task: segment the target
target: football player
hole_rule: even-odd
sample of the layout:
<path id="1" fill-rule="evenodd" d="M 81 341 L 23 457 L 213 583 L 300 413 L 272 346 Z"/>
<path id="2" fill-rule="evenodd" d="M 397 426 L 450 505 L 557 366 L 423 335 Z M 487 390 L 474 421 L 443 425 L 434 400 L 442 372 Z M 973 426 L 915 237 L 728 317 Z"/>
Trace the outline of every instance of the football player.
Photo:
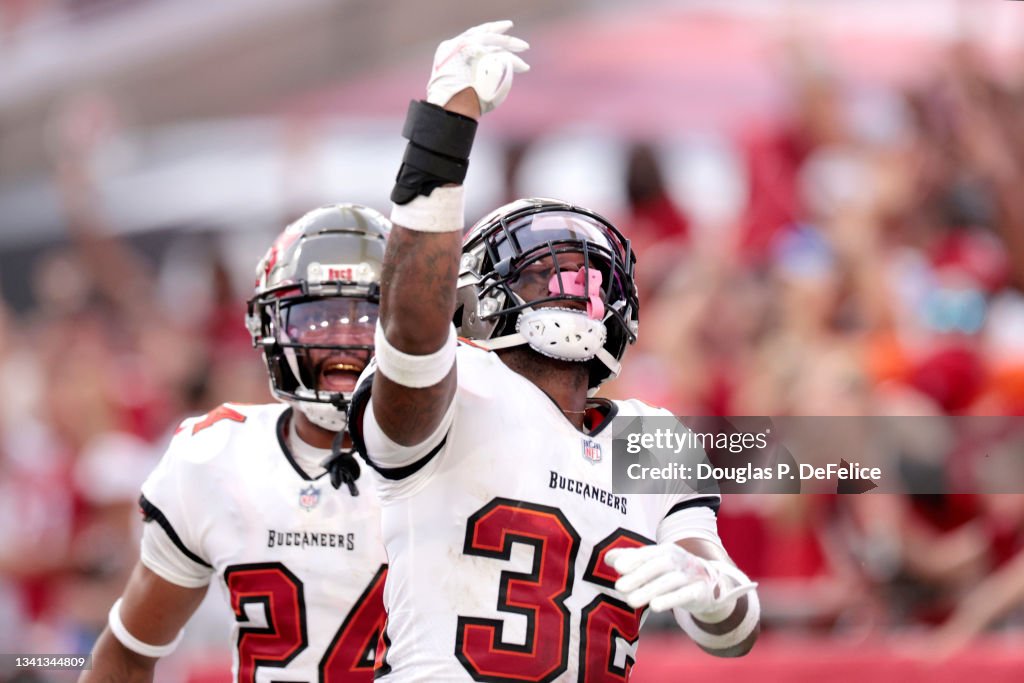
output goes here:
<path id="1" fill-rule="evenodd" d="M 247 325 L 266 362 L 272 393 L 280 402 L 267 405 L 224 404 L 202 417 L 188 418 L 179 426 L 160 464 L 143 484 L 140 505 L 145 521 L 140 559 L 123 593 L 110 610 L 109 623 L 94 648 L 93 667 L 81 681 L 152 681 L 157 659 L 172 652 L 211 582 L 218 583 L 235 617 L 232 640 L 234 680 L 244 683 L 292 680 L 331 682 L 372 679 L 376 646 L 384 623 L 382 596 L 386 562 L 379 531 L 379 512 L 372 487 L 364 486 L 347 431 L 347 407 L 357 378 L 372 357 L 382 259 L 391 223 L 378 212 L 351 203 L 317 208 L 286 228 L 259 264 L 256 292 L 248 304 Z"/>
<path id="2" fill-rule="evenodd" d="M 630 243 L 606 220 L 591 211 L 553 199 L 524 200 L 502 207 L 473 227 L 463 240 L 463 181 L 478 116 L 503 102 L 515 75 L 529 68 L 518 55 L 528 44 L 507 34 L 511 21 L 481 25 L 439 45 L 425 102 L 412 102 L 403 132 L 410 142 L 392 194 L 394 228 L 386 250 L 375 358 L 352 398 L 353 438 L 373 469 L 382 505 L 382 530 L 391 566 L 384 597 L 388 615 L 380 676 L 386 680 L 477 681 L 610 681 L 628 679 L 645 610 L 672 611 L 681 627 L 704 649 L 721 657 L 745 654 L 757 636 L 759 609 L 754 584 L 729 560 L 716 531 L 719 496 L 693 493 L 625 494 L 612 491 L 610 420 L 616 416 L 668 416 L 640 402 L 591 399 L 600 384 L 617 373 L 621 357 L 637 335 L 638 305 Z M 473 341 L 457 342 L 459 330 Z"/>

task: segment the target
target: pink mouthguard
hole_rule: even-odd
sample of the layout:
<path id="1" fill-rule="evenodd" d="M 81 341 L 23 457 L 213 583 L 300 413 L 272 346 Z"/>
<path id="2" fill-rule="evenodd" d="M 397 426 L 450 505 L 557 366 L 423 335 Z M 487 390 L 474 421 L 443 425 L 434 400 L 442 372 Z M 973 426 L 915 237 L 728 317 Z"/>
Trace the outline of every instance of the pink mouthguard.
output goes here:
<path id="1" fill-rule="evenodd" d="M 597 320 L 603 319 L 605 309 L 604 304 L 600 297 L 603 278 L 600 271 L 581 268 L 578 272 L 565 271 L 558 273 L 549 280 L 549 293 L 555 295 L 566 294 L 576 296 L 584 296 L 587 288 L 590 293 L 588 298 L 587 313 L 589 318 Z M 588 287 L 584 288 L 584 278 L 586 278 Z"/>

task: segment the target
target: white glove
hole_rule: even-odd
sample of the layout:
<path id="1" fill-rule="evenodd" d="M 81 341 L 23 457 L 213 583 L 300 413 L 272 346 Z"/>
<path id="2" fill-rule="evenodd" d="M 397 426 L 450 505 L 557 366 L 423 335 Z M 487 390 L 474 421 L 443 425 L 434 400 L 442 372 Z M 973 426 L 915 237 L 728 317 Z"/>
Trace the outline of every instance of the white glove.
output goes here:
<path id="1" fill-rule="evenodd" d="M 528 64 L 513 53 L 523 51 L 529 48 L 528 42 L 503 34 L 514 25 L 509 19 L 482 24 L 469 29 L 461 34 L 440 44 L 435 53 L 432 74 L 427 87 L 427 102 L 443 107 L 455 94 L 468 87 L 472 87 L 476 92 L 480 103 L 481 113 L 486 113 L 500 104 L 508 94 L 511 87 L 514 73 L 522 73 L 529 70 Z"/>
<path id="2" fill-rule="evenodd" d="M 624 594 L 626 602 L 635 609 L 648 605 L 656 612 L 662 612 L 675 608 L 681 609 L 707 621 L 719 621 L 731 613 L 738 598 L 756 588 L 757 584 L 751 581 L 736 567 L 726 561 L 711 561 L 698 557 L 674 543 L 667 542 L 635 548 L 616 548 L 607 553 L 605 561 L 621 575 L 615 585 L 616 590 Z"/>

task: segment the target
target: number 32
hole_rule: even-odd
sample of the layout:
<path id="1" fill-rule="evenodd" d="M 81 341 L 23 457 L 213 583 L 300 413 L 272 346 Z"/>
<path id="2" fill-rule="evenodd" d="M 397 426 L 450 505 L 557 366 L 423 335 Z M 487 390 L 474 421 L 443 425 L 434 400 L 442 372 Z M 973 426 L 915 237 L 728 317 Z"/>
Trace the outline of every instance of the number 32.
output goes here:
<path id="1" fill-rule="evenodd" d="M 524 645 L 504 642 L 502 620 L 459 616 L 455 654 L 474 680 L 541 683 L 554 680 L 568 668 L 570 614 L 564 603 L 573 590 L 576 555 L 581 541 L 578 534 L 559 509 L 497 497 L 468 519 L 464 554 L 508 560 L 514 543 L 530 544 L 535 550 L 531 573 L 502 571 L 498 602 L 498 610 L 527 616 L 526 636 Z M 580 664 L 579 680 L 588 683 L 627 681 L 633 661 L 629 656 L 621 668 L 613 662 L 616 636 L 633 645 L 639 637 L 641 609 L 634 610 L 625 603 L 606 595 L 598 595 L 581 611 Z M 639 547 L 651 541 L 621 528 L 596 544 L 582 580 L 611 589 L 618 575 L 604 563 L 605 552 L 616 547 Z"/>

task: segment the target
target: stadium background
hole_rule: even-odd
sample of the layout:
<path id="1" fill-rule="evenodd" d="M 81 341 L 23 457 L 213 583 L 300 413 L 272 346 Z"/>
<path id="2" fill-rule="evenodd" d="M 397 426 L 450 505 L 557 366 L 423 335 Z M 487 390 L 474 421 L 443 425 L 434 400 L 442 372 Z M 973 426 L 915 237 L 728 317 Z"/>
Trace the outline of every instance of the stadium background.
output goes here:
<path id="1" fill-rule="evenodd" d="M 638 249 L 642 311 L 641 339 L 608 395 L 635 395 L 684 415 L 1021 415 L 1024 410 L 1024 116 L 1024 6 L 1015 2 L 937 0 L 752 2 L 541 0 L 405 3 L 394 0 L 221 0 L 0 0 L 0 653 L 87 652 L 137 555 L 137 490 L 177 420 L 227 401 L 267 401 L 264 371 L 241 323 L 255 263 L 282 225 L 317 204 L 353 199 L 383 210 L 403 146 L 398 134 L 407 99 L 420 94 L 435 43 L 479 21 L 508 16 L 531 45 L 532 70 L 482 128 L 467 183 L 470 220 L 515 195 L 568 197 L 612 217 Z M 887 681 L 1022 680 L 1024 609 L 1011 599 L 1024 562 L 1024 495 L 958 496 L 731 496 L 723 504 L 720 529 L 733 556 L 762 585 L 764 633 L 753 654 L 737 662 L 706 658 L 667 621 L 651 619 L 646 628 L 635 680 Z M 160 682 L 225 680 L 229 648 L 222 596 L 212 590 L 179 651 L 158 669 Z M 965 642 L 937 628 L 952 612 L 1005 603 L 1004 615 L 982 637 Z M 1003 465 L 992 476 L 1021 478 L 1022 434 L 1011 429 L 994 444 Z M 924 447 L 932 471 L 953 477 L 964 444 L 938 438 Z M 68 675 L 22 674 L 17 680 L 68 680 Z M 1006 576 L 980 597 L 973 587 Z"/>

